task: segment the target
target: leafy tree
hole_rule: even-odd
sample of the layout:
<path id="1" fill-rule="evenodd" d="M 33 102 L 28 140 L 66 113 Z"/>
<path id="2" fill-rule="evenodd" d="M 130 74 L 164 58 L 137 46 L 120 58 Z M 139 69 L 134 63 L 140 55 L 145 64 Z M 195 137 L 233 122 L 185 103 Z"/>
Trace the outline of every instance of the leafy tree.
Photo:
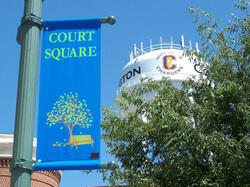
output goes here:
<path id="1" fill-rule="evenodd" d="M 109 147 L 109 151 L 121 164 L 121 170 L 103 171 L 104 179 L 109 180 L 111 184 L 126 183 L 132 186 L 248 186 L 250 182 L 250 99 L 249 42 L 249 21 L 247 11 L 249 1 L 236 1 L 235 6 L 240 12 L 238 17 L 233 14 L 228 26 L 220 27 L 218 21 L 210 14 L 200 9 L 190 8 L 190 12 L 194 15 L 194 22 L 199 24 L 197 31 L 201 35 L 202 43 L 202 50 L 198 53 L 191 51 L 187 52 L 190 58 L 197 59 L 197 63 L 203 68 L 199 81 L 190 80 L 184 83 L 181 90 L 174 89 L 169 80 L 164 79 L 158 82 L 144 80 L 141 85 L 128 91 L 123 91 L 117 103 L 119 110 L 114 111 L 108 108 L 103 108 L 104 118 L 102 122 L 103 138 Z M 148 101 L 142 96 L 153 91 L 157 93 L 154 99 Z M 128 108 L 132 105 L 136 107 L 135 111 L 129 113 Z M 129 114 L 124 117 L 120 114 L 119 109 Z M 148 118 L 146 122 L 141 119 L 142 115 Z M 200 61 L 207 62 L 208 66 Z"/>
<path id="2" fill-rule="evenodd" d="M 66 145 L 70 145 L 75 146 L 77 150 L 78 149 L 76 144 L 73 143 L 73 130 L 77 125 L 81 128 L 88 128 L 90 127 L 93 120 L 93 119 L 92 115 L 90 111 L 87 107 L 86 100 L 79 100 L 79 98 L 78 93 L 72 94 L 73 93 L 66 94 L 66 93 L 62 96 L 60 96 L 60 98 L 54 105 L 52 109 L 52 111 L 47 113 L 47 122 L 46 124 L 50 126 L 61 125 L 65 126 L 68 129 L 69 133 L 69 141 L 66 143 L 62 143 L 54 144 L 54 146 Z"/>

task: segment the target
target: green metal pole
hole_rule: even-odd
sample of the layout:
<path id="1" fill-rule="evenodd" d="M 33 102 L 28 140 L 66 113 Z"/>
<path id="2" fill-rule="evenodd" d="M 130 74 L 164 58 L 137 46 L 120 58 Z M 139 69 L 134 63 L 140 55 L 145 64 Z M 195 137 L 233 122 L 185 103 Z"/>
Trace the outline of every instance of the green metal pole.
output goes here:
<path id="1" fill-rule="evenodd" d="M 11 175 L 11 187 L 29 187 L 31 183 L 31 174 L 33 169 L 32 164 L 32 159 L 35 113 L 36 97 L 37 79 L 38 59 L 40 40 L 41 18 L 42 0 L 25 0 L 24 15 L 22 19 L 22 23 L 18 30 L 18 43 L 21 44 L 21 52 L 19 70 L 18 88 L 16 110 L 14 140 L 12 160 L 10 167 Z"/>

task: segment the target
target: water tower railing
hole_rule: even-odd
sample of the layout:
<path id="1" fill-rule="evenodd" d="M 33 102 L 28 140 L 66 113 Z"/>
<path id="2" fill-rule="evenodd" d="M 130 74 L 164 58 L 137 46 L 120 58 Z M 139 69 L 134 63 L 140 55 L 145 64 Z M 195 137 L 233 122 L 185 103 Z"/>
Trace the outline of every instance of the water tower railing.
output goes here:
<path id="1" fill-rule="evenodd" d="M 161 43 L 163 44 L 156 44 L 152 45 L 149 47 L 148 47 L 141 49 L 136 47 L 136 51 L 137 55 L 136 56 L 148 53 L 149 52 L 162 49 L 171 49 L 186 50 L 190 50 L 191 48 L 186 46 L 182 47 L 181 44 L 165 43 Z"/>

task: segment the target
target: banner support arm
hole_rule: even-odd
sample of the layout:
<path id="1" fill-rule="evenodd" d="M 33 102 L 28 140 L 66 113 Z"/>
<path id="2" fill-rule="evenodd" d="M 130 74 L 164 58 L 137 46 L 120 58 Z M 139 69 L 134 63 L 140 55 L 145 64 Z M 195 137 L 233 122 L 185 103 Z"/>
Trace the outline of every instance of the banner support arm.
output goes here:
<path id="1" fill-rule="evenodd" d="M 111 25 L 115 24 L 116 20 L 114 16 L 108 16 L 110 17 L 105 17 L 101 18 L 101 23 L 103 24 L 107 23 Z"/>
<path id="2" fill-rule="evenodd" d="M 100 166 L 101 169 L 108 169 L 113 170 L 119 168 L 119 165 L 114 161 L 113 161 L 106 163 L 107 162 L 102 162 Z"/>

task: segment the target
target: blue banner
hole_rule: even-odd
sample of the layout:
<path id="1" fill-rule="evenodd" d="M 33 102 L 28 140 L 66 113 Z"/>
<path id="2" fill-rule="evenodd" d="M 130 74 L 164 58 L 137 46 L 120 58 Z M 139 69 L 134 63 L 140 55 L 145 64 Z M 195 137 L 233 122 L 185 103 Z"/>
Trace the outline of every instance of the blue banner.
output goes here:
<path id="1" fill-rule="evenodd" d="M 40 79 L 38 121 L 37 148 L 35 170 L 63 170 L 86 169 L 96 169 L 100 168 L 100 41 L 101 19 L 74 19 L 72 20 L 47 20 L 43 22 L 44 29 L 43 34 L 40 73 Z"/>

